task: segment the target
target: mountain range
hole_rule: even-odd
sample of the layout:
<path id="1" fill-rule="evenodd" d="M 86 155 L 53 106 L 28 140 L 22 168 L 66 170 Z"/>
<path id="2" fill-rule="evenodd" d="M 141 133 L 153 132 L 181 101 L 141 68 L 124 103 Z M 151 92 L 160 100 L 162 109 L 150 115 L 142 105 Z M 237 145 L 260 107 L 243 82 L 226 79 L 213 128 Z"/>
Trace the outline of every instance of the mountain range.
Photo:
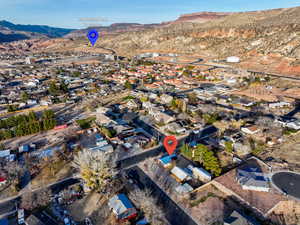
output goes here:
<path id="1" fill-rule="evenodd" d="M 242 61 L 241 65 L 245 67 L 260 70 L 265 70 L 290 74 L 300 74 L 300 7 L 287 8 L 258 11 L 228 13 L 216 12 L 202 12 L 190 14 L 184 14 L 174 21 L 169 21 L 157 24 L 119 23 L 104 27 L 95 27 L 101 34 L 99 39 L 93 48 L 89 47 L 86 35 L 87 29 L 69 31 L 63 38 L 55 39 L 40 40 L 36 39 L 25 45 L 30 46 L 29 51 L 75 51 L 79 51 L 102 52 L 103 48 L 112 49 L 119 55 L 128 56 L 133 56 L 142 52 L 172 52 L 181 55 L 186 55 L 209 59 L 223 59 L 226 57 L 235 55 L 240 57 Z M 2 49 L 19 50 L 21 45 L 16 44 L 8 47 L 2 45 Z M 33 35 L 47 37 L 45 34 L 31 33 Z M 29 32 L 21 33 L 13 33 L 26 36 Z"/>
<path id="2" fill-rule="evenodd" d="M 0 21 L 0 42 L 9 42 L 13 41 L 29 39 L 34 38 L 54 38 L 61 37 L 69 33 L 75 29 L 69 29 L 52 27 L 48 26 L 40 25 L 26 25 L 14 24 L 10 22 L 3 20 L 4 21 Z"/>
<path id="3" fill-rule="evenodd" d="M 129 23 L 115 23 L 108 26 L 103 26 L 91 27 L 84 29 L 71 29 L 59 28 L 41 25 L 26 25 L 14 24 L 8 21 L 0 21 L 0 43 L 7 42 L 30 39 L 41 38 L 56 38 L 63 37 L 72 38 L 85 37 L 89 29 L 97 29 L 101 35 L 115 35 L 130 31 L 139 31 L 162 27 L 174 24 L 185 22 L 192 22 L 201 23 L 224 17 L 231 14 L 231 13 L 202 12 L 201 12 L 200 13 L 186 14 L 180 16 L 177 20 L 173 21 L 164 22 L 157 24 L 151 24 Z"/>

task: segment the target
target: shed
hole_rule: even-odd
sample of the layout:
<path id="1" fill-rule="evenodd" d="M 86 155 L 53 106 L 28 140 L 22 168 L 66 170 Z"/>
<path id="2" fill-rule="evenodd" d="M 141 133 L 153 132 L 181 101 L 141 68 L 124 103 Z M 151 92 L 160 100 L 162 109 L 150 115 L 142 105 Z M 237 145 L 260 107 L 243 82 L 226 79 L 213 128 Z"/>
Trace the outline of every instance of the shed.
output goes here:
<path id="1" fill-rule="evenodd" d="M 28 145 L 23 145 L 19 147 L 19 153 L 28 152 L 30 148 L 30 146 Z"/>
<path id="2" fill-rule="evenodd" d="M 176 192 L 178 192 L 180 194 L 185 194 L 189 193 L 194 190 L 193 187 L 192 187 L 187 183 L 183 183 L 185 184 L 180 185 L 175 188 Z"/>
<path id="3" fill-rule="evenodd" d="M 210 181 L 212 178 L 211 174 L 209 172 L 202 168 L 196 167 L 195 166 L 192 170 L 194 176 L 199 179 L 202 180 L 206 181 Z"/>
<path id="4" fill-rule="evenodd" d="M 190 178 L 189 174 L 182 169 L 176 166 L 171 170 L 171 172 L 176 179 L 177 180 L 180 182 L 182 182 L 189 179 Z"/>

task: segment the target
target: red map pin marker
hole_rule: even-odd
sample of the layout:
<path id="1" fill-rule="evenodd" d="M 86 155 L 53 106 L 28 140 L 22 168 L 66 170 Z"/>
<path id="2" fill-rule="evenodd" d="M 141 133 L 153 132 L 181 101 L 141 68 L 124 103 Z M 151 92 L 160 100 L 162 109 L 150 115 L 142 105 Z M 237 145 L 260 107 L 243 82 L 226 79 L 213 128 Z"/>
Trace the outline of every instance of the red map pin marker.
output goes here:
<path id="1" fill-rule="evenodd" d="M 163 143 L 165 148 L 170 156 L 171 155 L 172 155 L 177 146 L 178 142 L 175 136 L 166 136 L 164 139 Z"/>

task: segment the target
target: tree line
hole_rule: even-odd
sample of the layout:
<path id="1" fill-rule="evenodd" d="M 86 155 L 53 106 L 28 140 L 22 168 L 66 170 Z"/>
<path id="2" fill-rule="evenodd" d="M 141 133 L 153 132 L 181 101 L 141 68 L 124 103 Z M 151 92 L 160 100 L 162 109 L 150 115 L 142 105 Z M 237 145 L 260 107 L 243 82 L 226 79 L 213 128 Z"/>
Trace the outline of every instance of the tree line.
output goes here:
<path id="1" fill-rule="evenodd" d="M 31 112 L 26 115 L 20 115 L 9 117 L 10 118 L 0 120 L 0 140 L 3 140 L 15 137 L 18 137 L 32 134 L 47 130 L 53 129 L 56 125 L 56 121 L 54 116 L 54 112 L 51 110 L 45 110 L 47 111 L 43 111 L 42 116 L 39 118 L 37 114 L 33 112 Z"/>

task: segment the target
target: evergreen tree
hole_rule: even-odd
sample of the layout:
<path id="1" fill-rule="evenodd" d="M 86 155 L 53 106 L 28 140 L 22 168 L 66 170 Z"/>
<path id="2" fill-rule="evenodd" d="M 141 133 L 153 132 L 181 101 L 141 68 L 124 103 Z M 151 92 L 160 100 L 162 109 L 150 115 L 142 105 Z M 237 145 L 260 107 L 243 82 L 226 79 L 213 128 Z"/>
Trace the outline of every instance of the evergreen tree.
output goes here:
<path id="1" fill-rule="evenodd" d="M 51 95 L 55 96 L 59 94 L 59 90 L 60 90 L 58 86 L 57 87 L 56 82 L 52 81 L 50 84 L 49 89 L 48 90 Z"/>
<path id="2" fill-rule="evenodd" d="M 125 83 L 125 85 L 124 85 L 126 89 L 133 89 L 133 87 L 131 83 L 127 80 Z"/>

